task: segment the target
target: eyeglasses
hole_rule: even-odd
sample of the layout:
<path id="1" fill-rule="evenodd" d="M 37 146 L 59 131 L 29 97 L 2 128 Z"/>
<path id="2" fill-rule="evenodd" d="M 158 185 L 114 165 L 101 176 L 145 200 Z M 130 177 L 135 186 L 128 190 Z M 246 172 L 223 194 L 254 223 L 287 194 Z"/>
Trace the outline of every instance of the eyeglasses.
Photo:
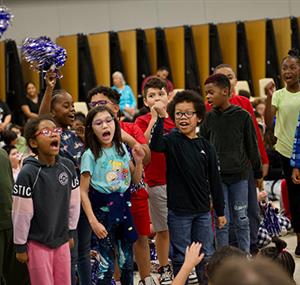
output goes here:
<path id="1" fill-rule="evenodd" d="M 90 102 L 89 104 L 90 108 L 93 108 L 99 106 L 104 106 L 110 103 L 112 104 L 112 102 L 108 100 L 100 100 L 98 101 Z"/>
<path id="2" fill-rule="evenodd" d="M 191 111 L 188 111 L 184 112 L 175 112 L 175 118 L 178 119 L 182 118 L 184 116 L 187 118 L 192 118 L 194 114 L 198 113 L 197 112 Z"/>
<path id="3" fill-rule="evenodd" d="M 41 135 L 49 137 L 53 135 L 53 134 L 57 135 L 61 135 L 62 133 L 62 128 L 58 127 L 57 128 L 49 129 L 50 128 L 45 128 L 36 133 L 35 136 L 37 136 Z"/>
<path id="4" fill-rule="evenodd" d="M 115 119 L 112 117 L 107 117 L 106 119 L 102 120 L 98 119 L 92 122 L 92 125 L 102 127 L 104 123 L 109 124 Z"/>

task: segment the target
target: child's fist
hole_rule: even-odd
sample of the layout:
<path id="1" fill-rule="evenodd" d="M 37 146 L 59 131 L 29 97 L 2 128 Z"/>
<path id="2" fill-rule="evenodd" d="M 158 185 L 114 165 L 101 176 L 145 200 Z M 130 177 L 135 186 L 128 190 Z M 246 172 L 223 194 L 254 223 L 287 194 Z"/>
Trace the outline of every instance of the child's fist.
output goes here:
<path id="1" fill-rule="evenodd" d="M 218 222 L 218 228 L 220 229 L 224 227 L 226 225 L 227 221 L 225 216 L 221 216 L 217 218 Z"/>
<path id="2" fill-rule="evenodd" d="M 139 162 L 140 162 L 144 159 L 145 155 L 145 152 L 141 144 L 137 143 L 137 145 L 136 143 L 132 149 L 132 154 L 134 159 L 136 163 Z"/>
<path id="3" fill-rule="evenodd" d="M 22 252 L 24 253 L 16 253 L 16 259 L 21 263 L 27 263 L 28 261 L 28 256 L 27 252 Z"/>
<path id="4" fill-rule="evenodd" d="M 159 101 L 155 102 L 155 103 L 153 107 L 159 116 L 165 118 L 163 117 L 167 117 L 166 107 L 164 103 L 160 101 Z"/>
<path id="5" fill-rule="evenodd" d="M 264 90 L 267 97 L 272 97 L 272 96 L 276 89 L 275 83 L 273 81 L 269 82 L 265 87 Z"/>
<path id="6" fill-rule="evenodd" d="M 54 88 L 56 84 L 56 73 L 54 71 L 50 70 L 46 73 L 45 77 L 45 81 L 47 86 L 48 87 L 52 89 L 54 89 Z"/>

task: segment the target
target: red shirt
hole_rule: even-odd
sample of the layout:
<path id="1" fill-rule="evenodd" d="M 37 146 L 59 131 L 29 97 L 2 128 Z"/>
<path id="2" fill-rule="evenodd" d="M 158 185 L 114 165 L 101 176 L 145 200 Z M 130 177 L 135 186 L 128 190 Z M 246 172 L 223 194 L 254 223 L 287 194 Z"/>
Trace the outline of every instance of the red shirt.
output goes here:
<path id="1" fill-rule="evenodd" d="M 143 132 L 135 123 L 126 122 L 120 121 L 120 125 L 121 129 L 122 129 L 127 133 L 133 137 L 138 143 L 143 144 L 147 144 L 147 142 Z"/>
<path id="2" fill-rule="evenodd" d="M 166 185 L 166 164 L 165 155 L 162 153 L 155 152 L 151 150 L 151 160 L 149 164 L 145 167 L 145 182 L 151 187 L 162 185 Z M 151 113 L 144 114 L 146 115 L 141 116 L 136 119 L 136 123 L 144 133 L 147 130 L 149 123 L 151 119 Z M 165 133 L 169 133 L 175 126 L 174 122 L 169 118 L 164 119 L 164 131 Z"/>
<path id="3" fill-rule="evenodd" d="M 231 104 L 239 106 L 250 113 L 255 128 L 258 144 L 258 146 L 262 162 L 262 164 L 269 164 L 269 161 L 265 148 L 260 131 L 259 130 L 258 124 L 254 113 L 253 108 L 248 98 L 238 95 L 232 94 L 232 96 L 229 100 Z M 209 111 L 212 109 L 211 105 L 206 102 L 206 110 Z"/>

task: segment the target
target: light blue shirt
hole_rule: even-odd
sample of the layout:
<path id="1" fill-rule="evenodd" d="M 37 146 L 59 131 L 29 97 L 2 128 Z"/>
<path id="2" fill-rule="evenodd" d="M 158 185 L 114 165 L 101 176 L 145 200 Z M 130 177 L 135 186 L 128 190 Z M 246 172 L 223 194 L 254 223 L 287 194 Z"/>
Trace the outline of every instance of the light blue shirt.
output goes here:
<path id="1" fill-rule="evenodd" d="M 118 154 L 116 149 L 114 145 L 110 148 L 102 148 L 103 153 L 96 161 L 94 156 L 90 149 L 87 149 L 84 153 L 81 160 L 81 174 L 85 172 L 90 172 L 91 178 L 90 185 L 96 190 L 102 193 L 109 194 L 113 192 L 118 192 L 123 193 L 127 190 L 130 185 L 131 180 L 130 167 L 130 157 L 128 152 L 124 144 L 122 145 L 126 154 L 123 157 Z"/>
<path id="2" fill-rule="evenodd" d="M 129 85 L 124 85 L 126 86 L 122 89 L 118 89 L 115 85 L 111 88 L 115 90 L 121 95 L 120 98 L 120 102 L 119 104 L 121 112 L 123 112 L 125 107 L 134 108 L 136 108 L 136 102 L 135 97 L 132 90 Z"/>

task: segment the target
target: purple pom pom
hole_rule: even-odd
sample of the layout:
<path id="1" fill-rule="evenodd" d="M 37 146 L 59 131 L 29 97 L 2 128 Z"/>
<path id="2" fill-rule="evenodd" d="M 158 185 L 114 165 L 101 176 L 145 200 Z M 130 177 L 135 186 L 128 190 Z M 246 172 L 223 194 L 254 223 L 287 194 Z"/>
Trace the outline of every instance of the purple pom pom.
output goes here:
<path id="1" fill-rule="evenodd" d="M 53 42 L 47 37 L 40 37 L 35 39 L 31 38 L 27 38 L 24 42 L 21 48 L 22 54 L 26 61 L 30 63 L 33 68 L 41 72 L 46 72 L 50 70 L 56 71 L 64 65 L 67 58 L 66 50 L 63 48 L 57 45 Z"/>
<path id="2" fill-rule="evenodd" d="M 2 36 L 8 28 L 9 27 L 11 23 L 11 18 L 12 20 L 13 16 L 8 8 L 4 6 L 1 6 L 0 9 L 0 39 Z"/>

